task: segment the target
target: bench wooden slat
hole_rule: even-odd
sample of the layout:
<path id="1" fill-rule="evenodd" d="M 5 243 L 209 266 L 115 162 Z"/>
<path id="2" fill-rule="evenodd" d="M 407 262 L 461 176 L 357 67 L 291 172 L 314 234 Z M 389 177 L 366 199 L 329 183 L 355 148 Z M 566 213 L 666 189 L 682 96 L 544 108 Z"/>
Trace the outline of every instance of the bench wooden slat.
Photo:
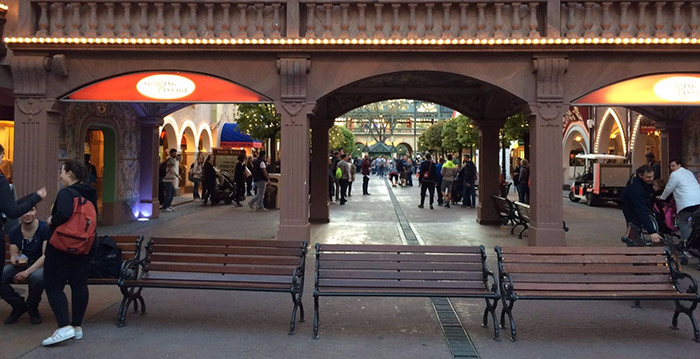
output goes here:
<path id="1" fill-rule="evenodd" d="M 421 288 L 423 289 L 409 288 L 358 288 L 336 287 L 318 287 L 317 292 L 321 295 L 347 295 L 351 294 L 360 295 L 366 295 L 389 296 L 393 295 L 400 296 L 413 296 L 417 297 L 434 296 L 443 296 L 447 297 L 454 296 L 466 296 L 493 297 L 494 292 L 483 289 L 460 289 L 456 288 L 450 289 L 445 288 L 437 289 Z"/>
<path id="2" fill-rule="evenodd" d="M 416 253 L 455 253 L 476 254 L 480 254 L 480 247 L 456 246 L 426 246 L 404 245 L 357 245 L 335 244 L 321 244 L 321 251 L 325 253 L 338 252 L 395 252 L 405 253 L 409 252 Z"/>
<path id="3" fill-rule="evenodd" d="M 248 247 L 207 246 L 192 246 L 172 245 L 152 244 L 150 248 L 152 252 L 178 253 L 219 254 L 242 255 L 282 256 L 286 256 L 299 258 L 301 253 L 300 248 L 295 249 L 291 248 L 278 248 L 264 247 L 260 248 Z"/>
<path id="4" fill-rule="evenodd" d="M 596 264 L 586 265 L 549 265 L 527 264 L 509 264 L 504 266 L 508 273 L 542 273 L 581 274 L 585 273 L 602 274 L 606 273 L 613 274 L 649 274 L 668 273 L 669 269 L 665 266 L 651 265 L 638 265 L 640 266 L 624 265 Z"/>
<path id="5" fill-rule="evenodd" d="M 413 288 L 419 290 L 422 288 L 462 288 L 473 289 L 484 288 L 484 281 L 430 281 L 426 280 L 422 281 L 414 280 L 376 280 L 354 279 L 319 279 L 319 286 L 340 287 L 369 288 Z"/>
<path id="6" fill-rule="evenodd" d="M 207 255 L 192 255 L 170 254 L 158 254 L 154 253 L 149 256 L 149 260 L 152 262 L 169 262 L 192 263 L 229 264 L 256 264 L 263 265 L 267 264 L 272 265 L 297 265 L 299 262 L 299 257 L 261 256 L 239 256 Z"/>
<path id="7" fill-rule="evenodd" d="M 379 271 L 353 270 L 349 271 L 343 270 L 332 270 L 328 269 L 319 273 L 319 278 L 334 279 L 421 279 L 444 280 L 483 280 L 483 276 L 482 272 L 443 272 L 421 271 Z"/>
<path id="8" fill-rule="evenodd" d="M 547 291 L 519 291 L 518 294 L 519 299 L 523 299 L 526 297 L 552 297 L 551 299 L 558 297 L 571 299 L 572 297 L 581 298 L 601 297 L 614 298 L 628 298 L 632 299 L 639 298 L 696 298 L 695 294 L 673 292 L 669 291 L 630 291 L 626 292 L 612 291 L 577 292 L 575 294 L 571 292 Z"/>
<path id="9" fill-rule="evenodd" d="M 633 284 L 623 283 L 614 284 L 610 283 L 606 284 L 570 283 L 539 283 L 519 282 L 514 284 L 514 289 L 518 294 L 522 291 L 533 290 L 558 291 L 618 291 L 622 292 L 627 291 L 662 291 L 669 290 L 677 292 L 671 283 L 631 283 Z"/>
<path id="10" fill-rule="evenodd" d="M 585 263 L 590 264 L 598 263 L 621 264 L 660 264 L 667 263 L 667 257 L 656 255 L 635 256 L 625 255 L 607 255 L 603 254 L 599 255 L 540 255 L 518 254 L 511 254 L 504 258 L 509 263 L 537 263 L 560 264 L 581 264 Z"/>
<path id="11" fill-rule="evenodd" d="M 293 249 L 300 250 L 305 243 L 302 241 L 288 241 L 272 239 L 268 240 L 225 239 L 203 238 L 178 238 L 152 237 L 151 242 L 153 244 L 169 244 L 193 246 L 207 246 L 205 245 L 220 246 L 249 247 L 293 248 Z"/>
<path id="12" fill-rule="evenodd" d="M 254 283 L 246 282 L 242 283 L 234 282 L 216 282 L 194 281 L 155 280 L 144 279 L 142 280 L 129 280 L 125 281 L 126 286 L 150 287 L 173 288 L 181 288 L 185 289 L 189 288 L 232 289 L 246 290 L 263 289 L 274 289 L 278 291 L 284 291 L 289 292 L 290 288 L 290 284 L 264 283 Z"/>
<path id="13" fill-rule="evenodd" d="M 670 275 L 666 274 L 642 275 L 615 275 L 605 274 L 601 275 L 591 274 L 542 274 L 520 273 L 512 273 L 511 277 L 513 281 L 518 283 L 527 282 L 564 283 L 667 283 L 671 280 Z"/>
<path id="14" fill-rule="evenodd" d="M 319 267 L 321 270 L 326 269 L 361 269 L 370 270 L 374 269 L 381 270 L 425 270 L 448 271 L 477 271 L 481 272 L 482 268 L 481 263 L 445 263 L 423 262 L 365 262 L 349 261 L 345 262 L 337 261 L 331 261 L 329 262 L 320 262 Z"/>
<path id="15" fill-rule="evenodd" d="M 190 273 L 172 272 L 150 272 L 143 275 L 142 279 L 147 280 L 162 280 L 185 281 L 227 282 L 237 282 L 242 283 L 249 282 L 253 283 L 258 282 L 281 283 L 291 285 L 292 281 L 292 277 L 289 275 L 284 276 L 268 275 L 233 274 Z"/>
<path id="16" fill-rule="evenodd" d="M 320 262 L 337 261 L 366 261 L 370 262 L 375 261 L 430 262 L 456 262 L 477 263 L 481 264 L 481 256 L 473 255 L 432 254 L 414 254 L 416 253 L 406 254 L 384 253 L 383 254 L 373 253 L 352 254 L 328 253 L 323 253 L 320 257 Z"/>
<path id="17" fill-rule="evenodd" d="M 146 269 L 149 271 L 160 271 L 179 272 L 218 273 L 241 274 L 256 274 L 287 275 L 291 276 L 295 267 L 291 266 L 263 266 L 245 265 L 241 266 L 237 265 L 229 265 L 225 266 L 221 265 L 184 264 L 148 263 Z"/>
<path id="18" fill-rule="evenodd" d="M 656 255 L 663 256 L 663 249 L 656 247 L 502 247 L 501 249 L 506 262 L 509 254 L 542 254 L 565 255 L 601 254 L 641 255 Z"/>

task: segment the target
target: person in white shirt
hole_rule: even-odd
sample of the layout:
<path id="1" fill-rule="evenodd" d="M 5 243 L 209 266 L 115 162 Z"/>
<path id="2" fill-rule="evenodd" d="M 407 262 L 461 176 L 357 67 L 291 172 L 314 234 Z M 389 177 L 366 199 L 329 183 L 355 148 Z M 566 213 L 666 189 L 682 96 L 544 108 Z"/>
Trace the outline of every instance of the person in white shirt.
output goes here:
<path id="1" fill-rule="evenodd" d="M 691 233 L 691 228 L 689 220 L 693 213 L 700 208 L 700 185 L 692 172 L 682 167 L 681 161 L 673 159 L 670 163 L 671 174 L 668 182 L 663 192 L 660 197 L 663 200 L 667 199 L 669 195 L 673 194 L 678 213 L 677 220 L 681 235 L 683 241 L 687 240 Z"/>

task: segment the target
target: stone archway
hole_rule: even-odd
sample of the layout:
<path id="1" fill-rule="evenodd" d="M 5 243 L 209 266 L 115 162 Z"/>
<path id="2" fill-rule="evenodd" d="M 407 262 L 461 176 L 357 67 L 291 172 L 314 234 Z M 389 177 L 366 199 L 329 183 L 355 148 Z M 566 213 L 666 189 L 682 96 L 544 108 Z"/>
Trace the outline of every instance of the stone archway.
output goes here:
<path id="1" fill-rule="evenodd" d="M 574 163 L 578 167 L 580 167 L 580 161 L 575 159 L 575 155 L 578 153 L 582 153 L 587 154 L 590 147 L 588 133 L 582 125 L 582 123 L 575 123 L 570 125 L 565 134 L 562 157 L 563 175 L 563 184 L 569 184 L 575 177 L 576 173 L 574 173 Z"/>
<path id="2" fill-rule="evenodd" d="M 612 154 L 625 156 L 628 152 L 627 145 L 627 139 L 628 135 L 625 130 L 623 119 L 615 109 L 609 106 L 605 111 L 600 120 L 596 134 L 596 139 L 594 145 L 594 153 Z M 623 111 L 627 111 L 626 109 L 622 109 Z"/>

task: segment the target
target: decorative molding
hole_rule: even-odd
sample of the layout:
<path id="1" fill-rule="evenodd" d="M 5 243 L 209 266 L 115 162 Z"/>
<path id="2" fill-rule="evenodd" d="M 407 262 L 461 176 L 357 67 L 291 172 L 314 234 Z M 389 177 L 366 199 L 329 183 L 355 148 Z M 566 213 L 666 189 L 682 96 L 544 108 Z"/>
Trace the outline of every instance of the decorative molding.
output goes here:
<path id="1" fill-rule="evenodd" d="M 23 116 L 18 116 L 14 121 L 25 123 L 38 123 L 36 117 L 41 116 L 43 112 L 52 113 L 61 113 L 64 105 L 53 99 L 37 98 L 28 98 L 18 97 L 15 101 L 15 107 Z"/>
<path id="2" fill-rule="evenodd" d="M 39 55 L 35 56 L 16 56 L 11 59 L 11 69 L 14 81 L 14 92 L 17 97 L 44 97 L 47 91 L 47 79 L 50 68 L 50 58 L 45 55 Z"/>
<path id="3" fill-rule="evenodd" d="M 533 71 L 536 75 L 537 102 L 559 102 L 563 100 L 564 94 L 564 83 L 565 75 L 568 69 L 568 58 L 563 55 L 537 55 L 533 57 Z"/>
<path id="4" fill-rule="evenodd" d="M 282 57 L 277 60 L 277 68 L 280 78 L 281 89 L 280 90 L 281 102 L 277 104 L 277 107 L 282 109 L 291 116 L 292 123 L 296 122 L 296 118 L 302 111 L 311 112 L 316 103 L 307 103 L 306 99 L 307 95 L 307 75 L 310 70 L 311 63 L 308 56 L 293 56 L 291 57 Z"/>
<path id="5" fill-rule="evenodd" d="M 529 105 L 531 115 L 535 117 L 535 121 L 530 121 L 531 127 L 535 122 L 538 127 L 551 127 L 562 128 L 562 119 L 569 109 L 569 105 L 562 102 L 538 102 Z"/>

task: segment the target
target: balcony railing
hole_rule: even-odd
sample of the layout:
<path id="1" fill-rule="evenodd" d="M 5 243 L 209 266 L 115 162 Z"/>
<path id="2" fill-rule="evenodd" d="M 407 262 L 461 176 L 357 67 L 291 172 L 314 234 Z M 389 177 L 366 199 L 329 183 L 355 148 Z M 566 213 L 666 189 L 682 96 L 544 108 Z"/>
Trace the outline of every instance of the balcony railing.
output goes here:
<path id="1" fill-rule="evenodd" d="M 698 37 L 698 1 L 568 1 L 564 0 L 534 1 L 503 1 L 485 0 L 437 1 L 415 0 L 404 1 L 384 0 L 273 0 L 239 1 L 221 0 L 183 1 L 144 0 L 138 1 L 74 0 L 51 1 L 30 0 L 19 7 L 21 11 L 29 11 L 28 22 L 22 24 L 19 36 L 42 37 L 217 39 L 385 39 L 404 40 L 425 39 L 511 39 L 551 37 L 558 38 L 637 38 Z"/>

